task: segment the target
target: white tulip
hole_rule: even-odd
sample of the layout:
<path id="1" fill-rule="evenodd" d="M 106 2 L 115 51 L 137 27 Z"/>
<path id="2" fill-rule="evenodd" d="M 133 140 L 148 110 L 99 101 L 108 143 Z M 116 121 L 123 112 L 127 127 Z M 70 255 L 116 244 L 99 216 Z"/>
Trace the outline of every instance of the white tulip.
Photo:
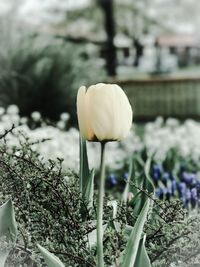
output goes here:
<path id="1" fill-rule="evenodd" d="M 127 136 L 132 124 L 132 120 L 133 114 L 131 106 L 127 97 L 123 90 L 119 86 L 115 84 L 108 84 L 101 83 L 90 86 L 87 90 L 85 86 L 80 86 L 77 97 L 77 111 L 79 127 L 82 136 L 86 139 L 90 141 L 109 141 L 120 140 Z"/>

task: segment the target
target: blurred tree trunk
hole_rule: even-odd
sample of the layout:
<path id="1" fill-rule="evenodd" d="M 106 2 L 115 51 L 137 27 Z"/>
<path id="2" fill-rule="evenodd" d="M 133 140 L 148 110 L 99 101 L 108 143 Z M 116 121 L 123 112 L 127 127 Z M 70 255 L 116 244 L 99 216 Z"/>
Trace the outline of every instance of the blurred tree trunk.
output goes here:
<path id="1" fill-rule="evenodd" d="M 105 48 L 106 64 L 107 72 L 109 76 L 115 76 L 116 74 L 116 64 L 117 66 L 116 57 L 116 48 L 114 44 L 115 30 L 114 16 L 113 7 L 113 0 L 98 0 L 99 4 L 103 11 L 105 20 L 105 29 L 107 36 L 107 38 Z"/>

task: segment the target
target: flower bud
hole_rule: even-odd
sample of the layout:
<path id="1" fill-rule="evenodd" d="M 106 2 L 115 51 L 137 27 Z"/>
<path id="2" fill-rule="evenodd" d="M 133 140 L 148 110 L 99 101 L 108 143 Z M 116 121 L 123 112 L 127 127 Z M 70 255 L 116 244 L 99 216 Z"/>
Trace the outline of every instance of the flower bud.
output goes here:
<path id="1" fill-rule="evenodd" d="M 129 101 L 123 90 L 119 86 L 115 84 L 106 84 L 101 83 L 90 86 L 87 90 L 85 86 L 80 86 L 77 97 L 77 111 L 79 127 L 81 135 L 86 139 L 90 141 L 118 141 L 124 138 L 128 133 L 131 127 L 132 123 L 132 109 L 130 105 Z"/>

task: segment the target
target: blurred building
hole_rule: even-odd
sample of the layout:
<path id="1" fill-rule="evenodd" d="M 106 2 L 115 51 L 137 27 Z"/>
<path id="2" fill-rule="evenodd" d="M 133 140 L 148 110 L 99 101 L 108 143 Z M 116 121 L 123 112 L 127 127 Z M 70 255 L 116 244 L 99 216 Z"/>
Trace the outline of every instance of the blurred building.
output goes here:
<path id="1" fill-rule="evenodd" d="M 155 43 L 157 50 L 159 50 L 157 54 L 161 57 L 159 60 L 159 57 L 157 61 L 162 60 L 162 50 L 166 50 L 169 54 L 176 55 L 177 57 L 179 67 L 183 67 L 191 65 L 200 63 L 200 43 L 197 35 L 193 34 L 177 34 L 175 35 L 166 35 L 158 36 L 156 39 Z"/>

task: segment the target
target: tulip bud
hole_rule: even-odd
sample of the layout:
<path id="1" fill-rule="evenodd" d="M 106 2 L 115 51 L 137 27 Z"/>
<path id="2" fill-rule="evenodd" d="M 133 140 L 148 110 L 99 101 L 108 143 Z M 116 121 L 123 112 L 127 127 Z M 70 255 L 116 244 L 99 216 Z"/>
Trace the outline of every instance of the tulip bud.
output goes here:
<path id="1" fill-rule="evenodd" d="M 131 127 L 132 123 L 132 109 L 130 105 L 129 101 L 123 90 L 119 86 L 115 84 L 108 84 L 101 83 L 90 86 L 87 90 L 85 86 L 80 86 L 77 97 L 77 111 L 79 127 L 81 135 L 86 139 L 90 141 L 118 141 L 124 138 L 128 133 Z"/>

